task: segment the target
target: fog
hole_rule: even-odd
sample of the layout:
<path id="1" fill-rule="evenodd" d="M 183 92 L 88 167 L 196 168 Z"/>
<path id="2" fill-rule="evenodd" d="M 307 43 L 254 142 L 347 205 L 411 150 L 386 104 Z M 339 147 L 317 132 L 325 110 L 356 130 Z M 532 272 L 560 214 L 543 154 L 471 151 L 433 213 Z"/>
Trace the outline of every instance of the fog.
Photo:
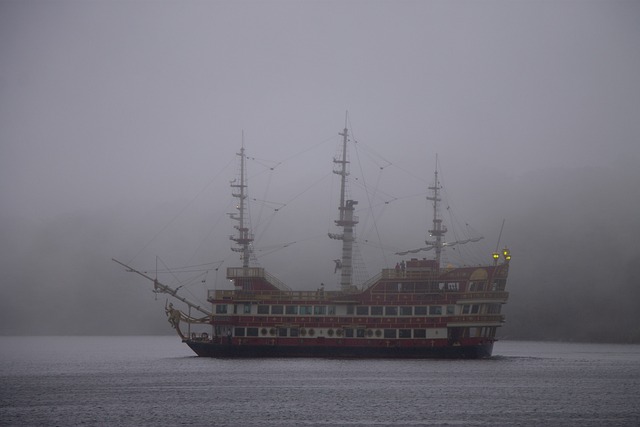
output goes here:
<path id="1" fill-rule="evenodd" d="M 396 263 L 395 251 L 423 246 L 430 219 L 425 198 L 437 154 L 448 205 L 460 220 L 485 237 L 476 247 L 446 253 L 450 263 L 467 254 L 469 263 L 488 262 L 505 219 L 500 245 L 508 245 L 513 254 L 503 338 L 640 342 L 640 273 L 640 168 L 640 84 L 640 5 L 635 2 L 482 2 L 396 1 L 147 2 L 5 1 L 0 4 L 0 243 L 0 334 L 171 334 L 163 309 L 167 297 L 151 293 L 151 284 L 110 261 L 113 257 L 148 272 L 208 263 L 188 279 L 162 274 L 167 284 L 180 287 L 184 296 L 203 302 L 208 289 L 228 287 L 223 270 L 240 262 L 231 247 L 233 201 L 228 182 L 237 176 L 236 152 L 243 143 L 247 151 L 252 218 L 259 264 L 297 290 L 337 286 L 332 260 L 340 256 L 340 244 L 327 238 L 337 213 L 338 178 L 331 171 L 346 118 L 351 134 L 351 187 L 361 221 L 356 230 L 367 276 Z"/>

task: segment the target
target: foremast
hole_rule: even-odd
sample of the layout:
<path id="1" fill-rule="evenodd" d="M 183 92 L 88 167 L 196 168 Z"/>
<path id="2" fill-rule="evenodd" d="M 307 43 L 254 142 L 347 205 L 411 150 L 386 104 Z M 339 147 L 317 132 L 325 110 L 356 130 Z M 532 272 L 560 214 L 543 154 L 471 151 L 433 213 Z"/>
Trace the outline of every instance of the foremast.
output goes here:
<path id="1" fill-rule="evenodd" d="M 247 186 L 246 169 L 245 163 L 246 159 L 244 144 L 236 155 L 240 157 L 240 170 L 239 177 L 231 182 L 232 196 L 238 199 L 236 206 L 237 211 L 228 215 L 238 223 L 233 227 L 237 230 L 237 235 L 231 235 L 229 239 L 236 243 L 238 247 L 231 247 L 232 251 L 240 252 L 243 268 L 249 267 L 252 251 L 252 243 L 254 239 L 249 226 L 250 221 L 248 216 L 246 200 L 248 196 Z"/>
<path id="2" fill-rule="evenodd" d="M 353 256 L 354 230 L 355 226 L 358 222 L 358 218 L 354 214 L 355 206 L 358 202 L 354 200 L 347 199 L 347 178 L 348 174 L 347 145 L 349 136 L 347 127 L 345 122 L 345 127 L 339 135 L 343 137 L 342 144 L 342 153 L 340 158 L 334 158 L 334 173 L 340 176 L 341 183 L 340 190 L 339 219 L 335 221 L 336 225 L 342 229 L 342 233 L 337 234 L 329 233 L 330 238 L 338 240 L 342 240 L 342 255 L 340 260 L 337 260 L 341 273 L 340 287 L 343 292 L 350 292 L 353 288 Z"/>

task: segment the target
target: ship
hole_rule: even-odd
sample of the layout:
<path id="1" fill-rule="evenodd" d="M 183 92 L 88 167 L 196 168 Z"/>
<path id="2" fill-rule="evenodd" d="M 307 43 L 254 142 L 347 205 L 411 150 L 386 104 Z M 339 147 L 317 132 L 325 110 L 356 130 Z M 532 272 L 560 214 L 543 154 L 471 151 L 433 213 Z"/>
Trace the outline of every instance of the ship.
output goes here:
<path id="1" fill-rule="evenodd" d="M 446 242 L 447 229 L 440 214 L 441 190 L 436 162 L 433 184 L 428 186 L 426 198 L 432 207 L 432 224 L 425 247 L 395 253 L 399 260 L 362 283 L 354 284 L 353 263 L 356 226 L 360 220 L 355 213 L 358 202 L 347 197 L 349 132 L 346 123 L 341 135 L 342 151 L 333 160 L 333 171 L 340 178 L 340 197 L 335 225 L 341 231 L 327 236 L 342 243 L 341 257 L 335 260 L 334 271 L 340 275 L 339 289 L 329 290 L 323 284 L 315 290 L 293 290 L 260 266 L 252 265 L 253 235 L 247 216 L 248 188 L 245 166 L 247 157 L 243 143 L 238 153 L 240 169 L 239 177 L 231 182 L 232 196 L 237 199 L 236 212 L 229 214 L 235 225 L 232 250 L 240 254 L 241 265 L 226 268 L 226 277 L 233 285 L 233 289 L 207 290 L 207 308 L 181 296 L 177 289 L 162 283 L 155 277 L 114 259 L 130 272 L 136 273 L 153 282 L 154 292 L 164 293 L 187 306 L 186 312 L 167 302 L 164 308 L 169 322 L 184 342 L 197 356 L 219 358 L 287 358 L 422 359 L 426 358 L 471 359 L 491 357 L 497 331 L 506 320 L 501 309 L 508 299 L 506 285 L 511 255 L 509 249 L 495 250 L 485 265 L 464 266 L 443 265 L 442 254 L 447 248 L 477 241 L 481 236 Z M 433 258 L 417 257 L 422 251 L 432 251 Z"/>

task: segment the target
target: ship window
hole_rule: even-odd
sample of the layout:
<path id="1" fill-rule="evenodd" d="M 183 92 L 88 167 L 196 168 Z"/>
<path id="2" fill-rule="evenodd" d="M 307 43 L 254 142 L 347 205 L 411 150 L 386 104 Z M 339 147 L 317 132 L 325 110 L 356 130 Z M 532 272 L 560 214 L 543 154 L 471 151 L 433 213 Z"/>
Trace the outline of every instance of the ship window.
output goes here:
<path id="1" fill-rule="evenodd" d="M 294 315 L 298 314 L 298 306 L 292 305 L 287 305 L 285 308 L 287 316 L 288 315 Z"/>
<path id="2" fill-rule="evenodd" d="M 354 336 L 354 332 L 352 328 L 346 328 L 344 329 L 345 337 L 350 337 L 350 338 Z"/>
<path id="3" fill-rule="evenodd" d="M 393 315 L 397 315 L 397 307 L 393 306 L 386 306 L 385 309 L 385 315 L 389 315 L 387 316 Z"/>
<path id="4" fill-rule="evenodd" d="M 455 312 L 455 306 L 453 305 L 447 305 L 446 310 L 447 315 L 453 315 Z"/>
<path id="5" fill-rule="evenodd" d="M 226 314 L 227 312 L 227 305 L 225 304 L 220 304 L 216 305 L 216 313 L 219 314 Z"/>
<path id="6" fill-rule="evenodd" d="M 411 306 L 401 306 L 400 309 L 400 315 L 406 316 L 410 316 L 413 314 L 412 312 L 413 307 Z"/>
<path id="7" fill-rule="evenodd" d="M 293 337 L 298 337 L 299 335 L 299 329 L 297 328 L 291 328 L 290 331 L 290 336 Z"/>
<path id="8" fill-rule="evenodd" d="M 364 338 L 365 336 L 365 329 L 363 328 L 358 328 L 356 331 L 357 337 L 360 338 Z"/>
<path id="9" fill-rule="evenodd" d="M 250 314 L 251 312 L 251 305 L 250 303 L 246 303 L 245 305 L 244 303 L 243 312 L 245 314 Z"/>
<path id="10" fill-rule="evenodd" d="M 442 313 L 442 306 L 429 306 L 429 315 L 441 315 Z"/>
<path id="11" fill-rule="evenodd" d="M 257 313 L 260 314 L 269 314 L 269 306 L 267 305 L 258 305 L 257 309 Z"/>
<path id="12" fill-rule="evenodd" d="M 317 315 L 325 315 L 326 313 L 326 306 L 314 306 L 314 314 Z"/>
<path id="13" fill-rule="evenodd" d="M 417 315 L 427 315 L 427 306 L 416 306 L 414 310 L 416 316 Z"/>
<path id="14" fill-rule="evenodd" d="M 416 329 L 412 332 L 414 333 L 414 338 L 426 338 L 426 330 L 424 329 Z"/>
<path id="15" fill-rule="evenodd" d="M 399 329 L 399 338 L 411 338 L 411 329 Z"/>
<path id="16" fill-rule="evenodd" d="M 472 305 L 471 309 L 471 313 L 474 314 L 480 313 L 479 312 L 479 307 L 481 307 L 477 304 L 473 304 L 475 305 Z"/>
<path id="17" fill-rule="evenodd" d="M 328 306 L 328 314 L 331 315 L 335 315 L 336 311 L 336 306 Z"/>
<path id="18" fill-rule="evenodd" d="M 300 315 L 308 315 L 312 314 L 312 310 L 311 306 L 300 306 Z"/>
<path id="19" fill-rule="evenodd" d="M 384 329 L 384 338 L 396 338 L 397 330 L 395 329 Z"/>
<path id="20" fill-rule="evenodd" d="M 245 328 L 241 327 L 236 327 L 234 330 L 234 336 L 243 337 L 245 336 Z"/>
<path id="21" fill-rule="evenodd" d="M 466 304 L 467 305 L 463 305 L 463 309 L 462 313 L 465 314 L 469 314 L 470 310 L 470 305 Z"/>
<path id="22" fill-rule="evenodd" d="M 501 310 L 501 305 L 499 304 L 489 304 L 488 307 L 488 313 L 491 314 L 499 314 Z"/>
<path id="23" fill-rule="evenodd" d="M 383 315 L 383 307 L 381 306 L 372 306 L 371 309 L 371 315 Z"/>
<path id="24" fill-rule="evenodd" d="M 271 306 L 271 314 L 283 314 L 283 306 L 281 305 L 275 305 Z"/>
<path id="25" fill-rule="evenodd" d="M 359 315 L 369 315 L 369 306 L 357 306 L 356 309 L 356 314 Z"/>
<path id="26" fill-rule="evenodd" d="M 278 336 L 281 337 L 286 337 L 287 335 L 287 328 L 281 328 L 283 327 L 279 328 L 278 329 Z"/>
<path id="27" fill-rule="evenodd" d="M 352 305 L 348 305 L 347 308 L 347 315 L 353 315 L 354 313 L 354 306 Z"/>
<path id="28" fill-rule="evenodd" d="M 258 336 L 258 328 L 252 327 L 248 328 L 247 329 L 247 336 Z"/>

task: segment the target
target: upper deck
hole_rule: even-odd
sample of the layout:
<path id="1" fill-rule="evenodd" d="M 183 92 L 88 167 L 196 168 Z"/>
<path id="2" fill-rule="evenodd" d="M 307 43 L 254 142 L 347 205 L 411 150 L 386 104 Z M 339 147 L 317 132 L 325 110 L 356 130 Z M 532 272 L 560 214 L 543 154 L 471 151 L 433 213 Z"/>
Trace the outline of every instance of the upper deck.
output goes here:
<path id="1" fill-rule="evenodd" d="M 438 269 L 427 261 L 412 263 L 408 262 L 405 268 L 384 269 L 362 285 L 349 291 L 325 291 L 323 287 L 313 291 L 292 291 L 262 268 L 251 267 L 227 269 L 227 277 L 235 284 L 235 290 L 209 290 L 208 299 L 211 303 L 223 302 L 330 302 L 339 304 L 400 303 L 410 304 L 422 301 L 440 301 L 450 303 L 461 301 L 483 301 L 505 303 L 509 294 L 504 291 L 508 269 L 506 264 L 491 266 L 448 268 Z"/>

